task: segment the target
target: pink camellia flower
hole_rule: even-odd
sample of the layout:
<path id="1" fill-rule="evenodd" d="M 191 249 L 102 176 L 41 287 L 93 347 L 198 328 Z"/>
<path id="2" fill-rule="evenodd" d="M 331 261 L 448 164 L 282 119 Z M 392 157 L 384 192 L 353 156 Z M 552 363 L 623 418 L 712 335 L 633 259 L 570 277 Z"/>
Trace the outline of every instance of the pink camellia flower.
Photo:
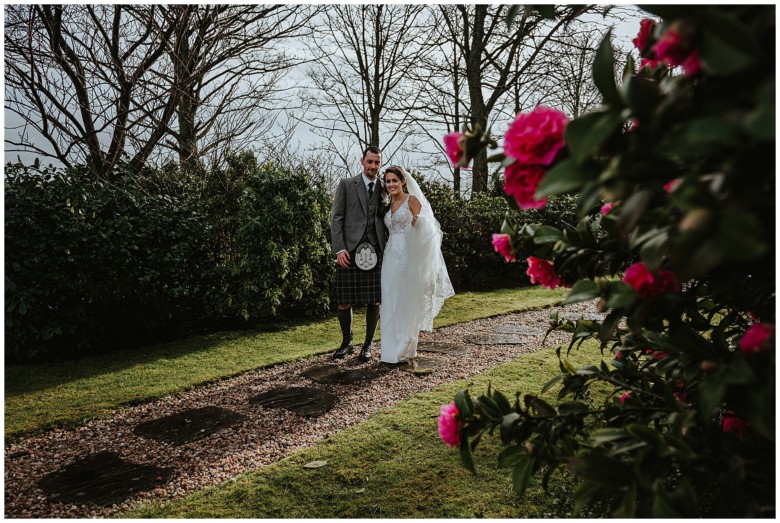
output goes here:
<path id="1" fill-rule="evenodd" d="M 561 279 L 555 272 L 552 262 L 531 256 L 528 256 L 528 263 L 529 267 L 525 273 L 530 277 L 531 283 L 535 284 L 538 283 L 547 288 L 554 289 L 563 283 Z"/>
<path id="2" fill-rule="evenodd" d="M 749 423 L 743 419 L 733 415 L 733 413 L 729 412 L 723 416 L 721 424 L 722 429 L 724 432 L 733 433 L 738 436 L 739 439 L 744 441 L 751 432 L 751 428 Z"/>
<path id="3" fill-rule="evenodd" d="M 692 76 L 702 70 L 697 50 L 691 48 L 691 43 L 689 39 L 681 35 L 680 28 L 686 29 L 682 21 L 670 28 L 663 34 L 655 44 L 652 49 L 656 59 L 672 67 L 678 66 L 682 66 L 685 72 L 686 76 Z M 687 32 L 691 32 L 689 27 Z"/>
<path id="4" fill-rule="evenodd" d="M 638 294 L 647 299 L 653 299 L 669 292 L 677 292 L 682 289 L 674 274 L 669 271 L 659 271 L 657 275 L 649 271 L 643 262 L 638 262 L 628 268 L 623 278 L 623 281 L 630 284 Z"/>
<path id="5" fill-rule="evenodd" d="M 743 353 L 755 353 L 764 351 L 771 346 L 768 342 L 770 338 L 774 337 L 775 329 L 774 325 L 762 323 L 753 323 L 744 334 L 739 343 L 740 348 Z"/>
<path id="6" fill-rule="evenodd" d="M 681 178 L 677 178 L 670 181 L 664 185 L 664 190 L 668 193 L 670 193 L 674 191 L 681 181 Z"/>
<path id="7" fill-rule="evenodd" d="M 548 199 L 535 200 L 535 194 L 538 186 L 546 172 L 541 166 L 530 164 L 522 164 L 519 162 L 515 162 L 506 167 L 504 189 L 507 194 L 514 197 L 519 207 L 524 210 L 542 208 L 546 203 Z"/>
<path id="8" fill-rule="evenodd" d="M 648 18 L 642 20 L 640 23 L 640 29 L 638 34 L 632 41 L 641 54 L 644 52 L 655 28 L 657 26 L 657 22 Z"/>
<path id="9" fill-rule="evenodd" d="M 452 162 L 453 166 L 457 166 L 462 159 L 465 153 L 464 146 L 465 148 L 465 135 L 462 133 L 457 132 L 453 133 L 450 133 L 444 136 L 443 140 L 445 145 L 445 150 L 447 155 Z M 470 160 L 465 163 L 466 167 Z"/>
<path id="10" fill-rule="evenodd" d="M 665 358 L 668 354 L 662 351 L 655 351 L 651 349 L 647 349 L 645 352 L 646 354 L 650 354 L 653 359 L 661 359 Z"/>
<path id="11" fill-rule="evenodd" d="M 514 261 L 515 257 L 512 253 L 511 241 L 509 235 L 505 234 L 492 234 L 492 241 L 495 251 L 505 257 L 506 261 Z"/>
<path id="12" fill-rule="evenodd" d="M 604 215 L 608 214 L 616 205 L 616 202 L 610 202 L 603 204 L 600 210 L 601 214 Z"/>
<path id="13" fill-rule="evenodd" d="M 440 415 L 438 418 L 438 433 L 444 442 L 451 447 L 456 447 L 460 445 L 461 438 L 460 433 L 460 423 L 458 419 L 459 413 L 454 401 L 447 405 L 440 406 Z"/>
<path id="14" fill-rule="evenodd" d="M 620 399 L 621 404 L 624 404 L 626 400 L 632 397 L 632 393 L 633 392 L 629 391 L 620 396 L 619 401 Z"/>
<path id="15" fill-rule="evenodd" d="M 661 62 L 660 60 L 656 60 L 647 58 L 642 58 L 641 62 L 640 63 L 640 70 L 645 68 L 646 67 L 647 67 L 651 69 L 655 69 Z"/>
<path id="16" fill-rule="evenodd" d="M 516 159 L 520 164 L 534 164 L 547 166 L 553 162 L 559 150 L 565 146 L 564 132 L 568 119 L 565 114 L 560 111 L 543 106 L 538 106 L 529 113 L 519 113 L 509 128 L 504 139 L 504 151 L 506 155 Z"/>

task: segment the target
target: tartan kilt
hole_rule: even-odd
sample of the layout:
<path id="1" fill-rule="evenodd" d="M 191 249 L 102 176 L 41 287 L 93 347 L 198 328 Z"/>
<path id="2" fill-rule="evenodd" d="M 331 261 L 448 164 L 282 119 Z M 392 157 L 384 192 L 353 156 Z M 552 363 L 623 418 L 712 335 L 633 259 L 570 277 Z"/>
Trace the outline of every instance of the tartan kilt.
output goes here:
<path id="1" fill-rule="evenodd" d="M 350 267 L 346 268 L 337 265 L 333 297 L 333 304 L 341 304 L 364 305 L 381 302 L 381 255 L 374 269 L 366 271 L 361 269 L 354 265 L 354 252 L 351 252 Z"/>

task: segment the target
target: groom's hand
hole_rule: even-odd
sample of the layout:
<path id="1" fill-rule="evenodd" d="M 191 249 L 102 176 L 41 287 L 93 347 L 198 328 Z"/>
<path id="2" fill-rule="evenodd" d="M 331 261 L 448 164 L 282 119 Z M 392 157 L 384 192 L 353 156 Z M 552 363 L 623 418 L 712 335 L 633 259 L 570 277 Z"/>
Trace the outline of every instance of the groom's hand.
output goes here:
<path id="1" fill-rule="evenodd" d="M 337 264 L 344 268 L 348 268 L 350 265 L 350 256 L 348 252 L 346 251 L 342 251 L 337 254 L 336 259 Z"/>

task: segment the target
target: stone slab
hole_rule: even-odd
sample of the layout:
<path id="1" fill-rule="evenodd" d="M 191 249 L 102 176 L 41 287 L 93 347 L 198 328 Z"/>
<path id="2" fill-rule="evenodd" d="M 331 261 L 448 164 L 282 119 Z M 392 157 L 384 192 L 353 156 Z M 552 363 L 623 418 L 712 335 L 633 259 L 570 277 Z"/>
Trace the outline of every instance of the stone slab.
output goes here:
<path id="1" fill-rule="evenodd" d="M 92 503 L 107 507 L 125 501 L 137 493 L 149 490 L 166 482 L 172 473 L 172 469 L 161 468 L 156 466 L 136 464 L 125 461 L 116 454 L 108 451 L 102 451 L 82 458 L 64 467 L 58 471 L 44 476 L 38 483 L 39 487 L 46 492 L 51 501 L 75 504 Z"/>
<path id="2" fill-rule="evenodd" d="M 409 373 L 424 375 L 432 373 L 441 366 L 442 362 L 441 360 L 435 358 L 431 358 L 423 356 L 418 356 L 410 362 L 402 363 L 397 366 L 398 369 Z"/>
<path id="3" fill-rule="evenodd" d="M 464 340 L 470 343 L 481 345 L 515 344 L 521 344 L 526 343 L 529 341 L 527 336 L 523 336 L 515 334 L 478 334 L 464 337 Z"/>
<path id="4" fill-rule="evenodd" d="M 573 313 L 566 312 L 559 314 L 559 320 L 580 321 L 578 320 L 603 321 L 606 317 L 606 315 L 599 314 L 593 313 Z"/>
<path id="5" fill-rule="evenodd" d="M 463 345 L 445 342 L 420 342 L 418 345 L 418 352 L 431 352 L 444 354 L 450 356 L 460 356 L 465 355 L 468 351 L 468 347 Z"/>
<path id="6" fill-rule="evenodd" d="M 520 325 L 502 325 L 497 327 L 493 330 L 497 333 L 502 334 L 513 334 L 523 336 L 533 336 L 544 335 L 546 331 L 542 329 Z"/>
<path id="7" fill-rule="evenodd" d="M 338 366 L 333 364 L 326 364 L 313 367 L 303 372 L 302 375 L 308 377 L 314 381 L 324 384 L 343 384 L 350 385 L 372 380 L 386 373 L 386 369 L 368 368 L 363 368 L 343 370 Z"/>
<path id="8" fill-rule="evenodd" d="M 179 445 L 201 439 L 219 430 L 242 423 L 247 419 L 244 415 L 230 410 L 214 406 L 191 409 L 172 415 L 139 424 L 133 431 L 136 435 L 160 441 Z"/>
<path id="9" fill-rule="evenodd" d="M 306 387 L 291 387 L 287 388 L 274 389 L 254 397 L 248 402 L 271 408 L 284 408 L 306 417 L 313 417 L 321 415 L 331 410 L 338 401 L 337 396 L 321 389 Z"/>

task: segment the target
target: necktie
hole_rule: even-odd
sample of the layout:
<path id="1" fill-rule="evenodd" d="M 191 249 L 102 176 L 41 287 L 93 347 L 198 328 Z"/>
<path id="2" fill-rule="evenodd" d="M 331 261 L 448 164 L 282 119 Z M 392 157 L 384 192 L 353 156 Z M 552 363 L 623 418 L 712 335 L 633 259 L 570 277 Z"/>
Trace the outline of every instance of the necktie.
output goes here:
<path id="1" fill-rule="evenodd" d="M 368 185 L 368 194 L 369 200 L 372 198 L 373 194 L 373 190 L 374 182 L 370 182 Z"/>

